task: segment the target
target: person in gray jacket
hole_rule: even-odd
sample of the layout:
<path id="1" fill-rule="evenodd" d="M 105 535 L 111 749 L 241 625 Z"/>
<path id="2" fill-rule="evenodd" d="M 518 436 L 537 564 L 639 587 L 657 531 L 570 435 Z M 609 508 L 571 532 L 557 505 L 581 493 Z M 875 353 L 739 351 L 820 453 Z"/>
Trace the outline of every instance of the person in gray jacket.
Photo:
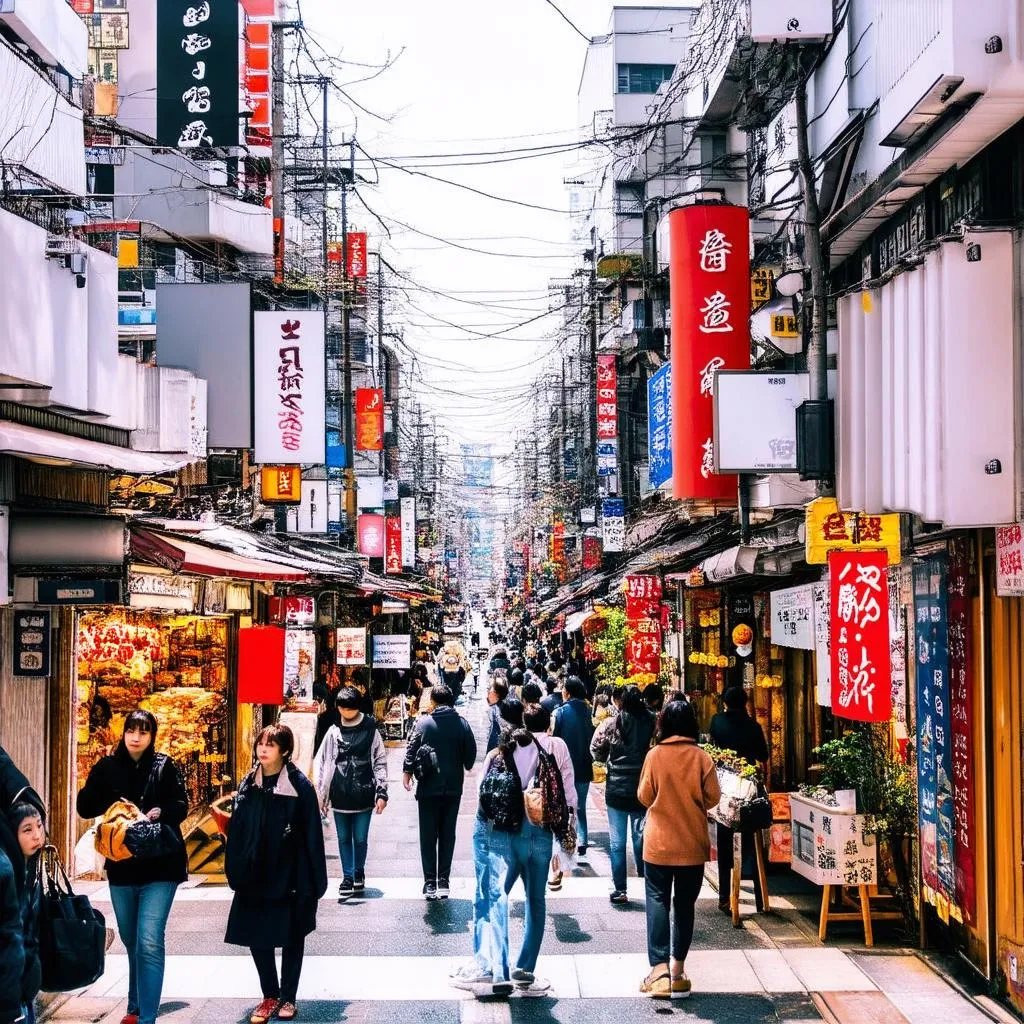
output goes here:
<path id="1" fill-rule="evenodd" d="M 368 835 L 373 813 L 382 814 L 387 805 L 388 797 L 387 753 L 375 719 L 360 710 L 361 696 L 357 690 L 347 687 L 340 690 L 336 699 L 341 723 L 330 727 L 320 747 L 314 772 L 322 812 L 333 809 L 343 876 L 339 889 L 339 902 L 343 903 L 365 891 L 365 868 L 368 846 Z"/>

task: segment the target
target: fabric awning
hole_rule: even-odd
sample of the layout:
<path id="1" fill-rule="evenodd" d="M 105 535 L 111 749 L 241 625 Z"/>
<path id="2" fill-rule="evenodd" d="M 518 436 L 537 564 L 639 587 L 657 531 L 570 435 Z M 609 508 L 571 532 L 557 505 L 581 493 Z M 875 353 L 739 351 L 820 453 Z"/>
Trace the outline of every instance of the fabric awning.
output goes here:
<path id="1" fill-rule="evenodd" d="M 584 622 L 594 614 L 593 610 L 589 609 L 571 613 L 565 618 L 564 630 L 568 635 L 577 632 L 582 626 Z"/>
<path id="2" fill-rule="evenodd" d="M 268 582 L 307 582 L 308 574 L 302 570 L 239 555 L 179 537 L 136 528 L 131 535 L 131 554 L 147 562 L 175 572 L 187 572 L 202 576 Z"/>
<path id="3" fill-rule="evenodd" d="M 0 424 L 0 451 L 47 465 L 60 466 L 84 466 L 138 475 L 158 475 L 178 469 L 195 460 L 185 453 L 160 454 L 143 452 L 2 420 Z"/>
<path id="4" fill-rule="evenodd" d="M 757 548 L 742 546 L 736 546 L 709 557 L 701 562 L 699 567 L 708 582 L 721 582 L 742 575 L 750 575 L 754 573 L 759 552 Z"/>

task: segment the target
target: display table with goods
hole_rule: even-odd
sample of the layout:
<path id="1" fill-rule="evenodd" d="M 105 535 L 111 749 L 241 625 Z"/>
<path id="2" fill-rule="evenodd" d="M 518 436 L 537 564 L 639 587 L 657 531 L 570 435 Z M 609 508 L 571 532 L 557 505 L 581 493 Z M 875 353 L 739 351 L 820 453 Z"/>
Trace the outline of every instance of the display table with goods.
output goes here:
<path id="1" fill-rule="evenodd" d="M 772 806 L 757 767 L 736 756 L 735 752 L 704 745 L 704 749 L 715 763 L 721 794 L 718 805 L 709 812 L 709 820 L 732 830 L 733 858 L 733 869 L 731 873 L 731 890 L 728 896 L 733 926 L 740 927 L 740 900 L 742 876 L 742 837 L 744 833 L 752 833 L 756 862 L 756 870 L 762 898 L 762 912 L 770 912 L 770 901 L 767 882 L 764 831 L 772 825 Z M 726 895 L 719 892 L 719 900 Z"/>
<path id="2" fill-rule="evenodd" d="M 90 769 L 103 754 L 108 740 L 121 737 L 125 716 L 139 707 L 154 714 L 158 722 L 157 749 L 175 760 L 184 778 L 192 817 L 201 817 L 230 780 L 224 776 L 228 758 L 228 724 L 227 619 L 166 615 L 120 608 L 81 615 L 78 622 L 77 701 L 78 742 L 76 763 L 78 787 L 83 785 Z M 110 722 L 98 729 L 96 724 L 109 707 Z"/>

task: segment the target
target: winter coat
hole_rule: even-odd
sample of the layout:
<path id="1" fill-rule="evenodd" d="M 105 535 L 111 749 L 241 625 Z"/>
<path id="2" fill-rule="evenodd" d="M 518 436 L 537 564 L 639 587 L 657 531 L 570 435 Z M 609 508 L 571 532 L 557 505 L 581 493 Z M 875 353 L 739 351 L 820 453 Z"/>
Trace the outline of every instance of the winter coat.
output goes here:
<path id="1" fill-rule="evenodd" d="M 0 849 L 0 1024 L 10 1024 L 21 1017 L 21 995 L 26 962 L 23 929 L 23 923 L 19 893 L 14 867 L 4 852 Z"/>
<path id="2" fill-rule="evenodd" d="M 428 748 L 436 754 L 437 771 L 417 782 L 416 799 L 461 795 L 464 783 L 464 773 L 473 767 L 476 757 L 476 741 L 470 725 L 451 707 L 439 706 L 431 714 L 420 716 L 408 744 L 403 767 L 404 772 L 415 775 L 421 748 Z"/>
<path id="3" fill-rule="evenodd" d="M 652 864 L 677 867 L 703 865 L 710 857 L 707 812 L 719 802 L 720 789 L 714 762 L 694 741 L 683 737 L 673 737 L 658 744 L 648 753 L 643 767 L 637 798 L 648 809 L 643 841 L 643 860 Z"/>
<path id="4" fill-rule="evenodd" d="M 27 865 L 15 832 L 9 821 L 7 814 L 16 802 L 25 802 L 37 808 L 45 824 L 46 816 L 44 803 L 35 790 L 31 788 L 25 775 L 19 770 L 6 752 L 0 746 L 0 851 L 5 853 L 14 871 L 16 888 L 20 900 L 24 892 Z"/>
<path id="5" fill-rule="evenodd" d="M 622 712 L 602 724 L 595 734 L 591 746 L 594 760 L 607 763 L 607 778 L 605 794 L 607 806 L 637 815 L 644 814 L 644 808 L 637 798 L 637 791 L 643 763 L 650 748 L 655 726 L 655 715 L 645 710 L 638 715 Z"/>
<path id="6" fill-rule="evenodd" d="M 336 811 L 357 812 L 373 809 L 377 800 L 388 801 L 388 779 L 387 752 L 374 719 L 364 716 L 351 725 L 345 724 L 335 725 L 328 731 L 320 748 L 314 771 L 320 805 L 325 808 L 329 803 Z"/>
<path id="7" fill-rule="evenodd" d="M 558 689 L 546 695 L 540 702 L 541 706 L 547 710 L 552 717 L 557 710 L 563 703 L 563 698 L 560 691 Z"/>
<path id="8" fill-rule="evenodd" d="M 488 707 L 488 722 L 489 724 L 486 748 L 487 753 L 497 748 L 500 742 L 502 725 L 502 721 L 499 702 Z"/>
<path id="9" fill-rule="evenodd" d="M 718 748 L 734 751 L 740 757 L 752 764 L 768 760 L 769 755 L 762 726 L 743 708 L 724 711 L 713 716 L 710 725 L 710 740 Z"/>
<path id="10" fill-rule="evenodd" d="M 577 697 L 560 706 L 554 713 L 552 729 L 552 735 L 565 741 L 571 756 L 576 783 L 583 784 L 591 781 L 593 777 L 593 758 L 590 747 L 594 732 L 590 709 L 586 702 Z"/>
<path id="11" fill-rule="evenodd" d="M 29 860 L 27 868 L 25 887 L 21 902 L 22 930 L 24 944 L 25 964 L 22 979 L 22 1003 L 27 1006 L 31 1004 L 41 989 L 41 964 L 39 954 L 39 923 L 41 899 L 41 884 L 38 879 L 39 865 L 39 853 Z"/>
<path id="12" fill-rule="evenodd" d="M 225 939 L 228 944 L 280 949 L 311 933 L 316 927 L 317 902 L 327 890 L 326 854 L 317 794 L 310 780 L 290 761 L 283 768 L 272 790 L 264 789 L 262 768 L 258 767 L 244 778 L 236 795 L 225 855 L 225 869 L 229 885 L 234 892 Z"/>
<path id="13" fill-rule="evenodd" d="M 158 857 L 105 862 L 110 886 L 142 885 L 153 882 L 184 882 L 187 878 L 187 855 L 180 827 L 188 814 L 188 799 L 181 773 L 172 759 L 149 748 L 137 762 L 130 755 L 122 742 L 114 753 L 100 759 L 91 769 L 85 785 L 76 798 L 79 817 L 90 819 L 101 816 L 116 802 L 122 799 L 129 800 L 145 812 L 158 808 L 162 811 L 158 820 L 175 832 L 181 841 L 177 850 Z"/>

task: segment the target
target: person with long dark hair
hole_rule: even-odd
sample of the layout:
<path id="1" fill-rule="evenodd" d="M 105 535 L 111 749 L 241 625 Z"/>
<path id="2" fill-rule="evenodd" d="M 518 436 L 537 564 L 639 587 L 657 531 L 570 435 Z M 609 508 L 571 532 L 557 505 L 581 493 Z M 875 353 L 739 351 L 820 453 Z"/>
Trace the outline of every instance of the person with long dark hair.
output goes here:
<path id="1" fill-rule="evenodd" d="M 242 780 L 235 801 L 225 858 L 227 881 L 234 892 L 224 941 L 249 948 L 259 976 L 263 999 L 250 1015 L 250 1024 L 264 1024 L 272 1018 L 292 1021 L 297 1015 L 296 1000 L 304 953 L 305 937 L 316 929 L 317 903 L 327 889 L 326 854 L 317 793 L 309 779 L 292 762 L 295 739 L 290 728 L 281 724 L 264 727 L 255 743 L 256 767 Z M 279 980 L 274 950 L 282 949 L 282 972 Z"/>
<path id="2" fill-rule="evenodd" d="M 113 754 L 102 758 L 94 765 L 77 799 L 77 812 L 83 818 L 90 819 L 103 815 L 117 801 L 128 799 L 152 820 L 166 826 L 168 851 L 155 856 L 106 862 L 106 869 L 119 935 L 127 951 L 129 970 L 128 1006 L 121 1024 L 154 1024 L 159 1007 L 165 967 L 165 929 L 177 887 L 187 879 L 187 857 L 180 826 L 188 815 L 188 800 L 181 772 L 171 758 L 156 751 L 158 722 L 148 710 L 132 711 L 125 720 L 122 738 Z"/>
<path id="3" fill-rule="evenodd" d="M 654 747 L 646 757 L 638 787 L 638 801 L 648 809 L 643 836 L 643 851 L 649 962 L 652 969 L 641 985 L 641 991 L 656 998 L 687 997 L 692 987 L 684 969 L 693 934 L 696 902 L 702 886 L 704 866 L 711 853 L 706 813 L 719 802 L 720 788 L 713 760 L 697 744 L 698 724 L 691 704 L 674 700 L 660 713 Z M 673 911 L 670 943 L 670 907 Z"/>
<path id="4" fill-rule="evenodd" d="M 594 761 L 607 764 L 607 775 L 605 795 L 609 825 L 609 841 L 613 888 L 609 898 L 613 904 L 622 905 L 629 903 L 627 892 L 627 831 L 630 835 L 638 876 L 643 874 L 641 822 L 646 811 L 636 797 L 642 767 L 654 734 L 655 716 L 650 712 L 638 687 L 629 686 L 616 692 L 613 698 L 619 710 L 615 717 L 606 719 L 594 734 L 591 746 Z"/>

